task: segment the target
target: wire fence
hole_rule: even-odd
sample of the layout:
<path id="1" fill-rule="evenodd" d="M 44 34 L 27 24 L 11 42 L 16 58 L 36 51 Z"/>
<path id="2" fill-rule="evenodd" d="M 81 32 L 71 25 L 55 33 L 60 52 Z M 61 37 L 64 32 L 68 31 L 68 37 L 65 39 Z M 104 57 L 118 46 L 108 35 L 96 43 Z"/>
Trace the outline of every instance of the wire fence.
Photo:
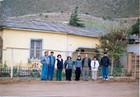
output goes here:
<path id="1" fill-rule="evenodd" d="M 21 49 L 15 48 L 7 48 L 9 49 L 1 50 L 2 55 L 1 53 L 3 59 L 1 61 L 3 62 L 0 65 L 0 77 L 21 77 L 36 78 L 40 78 L 41 76 L 42 69 L 42 65 L 39 60 L 39 59 L 31 57 L 30 54 L 31 49 L 19 48 Z M 113 62 L 113 72 L 111 75 L 111 68 L 109 68 L 109 76 L 114 77 L 125 77 L 127 76 L 128 66 L 127 68 L 128 62 L 128 55 L 126 54 L 121 54 L 118 60 Z M 92 56 L 97 56 L 97 60 L 101 61 L 100 60 L 102 56 L 102 54 L 95 52 L 88 51 L 84 52 L 76 52 L 76 51 L 72 53 L 67 51 L 61 51 L 53 50 L 55 54 L 56 57 L 58 55 L 56 54 L 61 54 L 63 59 L 65 60 L 69 53 L 72 57 L 73 62 L 77 57 L 80 54 L 82 57 L 83 59 L 84 55 L 84 54 L 88 54 L 91 59 L 94 57 Z M 98 77 L 102 77 L 102 68 L 103 67 L 99 66 L 98 73 Z M 73 68 L 72 79 L 75 79 L 75 71 Z M 42 50 L 40 50 L 43 56 L 44 51 L 46 51 L 46 49 Z M 63 72 L 63 79 L 65 79 L 65 72 Z M 90 70 L 89 76 L 91 79 L 91 72 Z M 56 75 L 56 73 L 55 72 L 54 75 L 54 79 Z M 50 51 L 52 50 L 47 50 Z M 82 73 L 81 76 L 82 78 Z M 35 50 L 37 50 L 36 48 Z"/>
<path id="2" fill-rule="evenodd" d="M 17 66 L 13 68 L 13 77 L 20 77 L 35 78 L 41 78 L 41 72 L 42 72 L 41 68 L 39 69 L 32 68 L 28 67 L 17 67 Z M 125 68 L 115 68 L 113 71 L 113 75 L 111 75 L 110 71 L 111 71 L 109 67 L 109 76 L 116 77 L 125 77 L 126 76 L 125 73 L 126 75 L 126 70 L 128 69 Z M 0 77 L 10 77 L 11 73 L 11 68 L 0 68 Z M 100 66 L 98 72 L 98 77 L 102 77 L 102 69 Z M 75 70 L 73 70 L 72 75 L 72 79 L 75 79 Z M 62 75 L 62 79 L 65 79 L 65 72 L 63 72 Z M 56 71 L 54 71 L 54 79 L 56 75 Z M 90 79 L 92 75 L 91 76 L 91 72 L 90 70 L 89 77 Z M 82 78 L 82 73 L 81 76 Z"/>

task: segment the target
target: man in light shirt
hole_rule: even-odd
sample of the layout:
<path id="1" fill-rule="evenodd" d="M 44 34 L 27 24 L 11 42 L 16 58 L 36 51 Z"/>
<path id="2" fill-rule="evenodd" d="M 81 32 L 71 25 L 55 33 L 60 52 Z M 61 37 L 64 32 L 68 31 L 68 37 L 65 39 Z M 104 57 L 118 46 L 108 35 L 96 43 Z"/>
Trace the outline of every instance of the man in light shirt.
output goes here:
<path id="1" fill-rule="evenodd" d="M 44 55 L 45 56 L 41 57 L 42 69 L 42 73 L 41 80 L 47 80 L 48 76 L 48 67 L 50 63 L 50 59 L 48 55 L 48 51 L 46 51 L 45 50 Z"/>

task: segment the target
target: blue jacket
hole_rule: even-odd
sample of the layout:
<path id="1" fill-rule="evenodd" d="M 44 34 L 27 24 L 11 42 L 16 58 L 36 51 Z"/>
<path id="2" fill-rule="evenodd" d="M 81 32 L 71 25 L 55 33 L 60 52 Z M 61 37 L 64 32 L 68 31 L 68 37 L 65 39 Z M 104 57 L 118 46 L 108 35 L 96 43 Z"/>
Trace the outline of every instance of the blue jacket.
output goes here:
<path id="1" fill-rule="evenodd" d="M 78 58 L 75 62 L 75 67 L 80 67 L 81 69 L 82 65 L 82 60 L 78 60 Z"/>
<path id="2" fill-rule="evenodd" d="M 49 56 L 50 62 L 49 62 L 51 66 L 54 66 L 55 62 L 55 60 L 56 60 L 54 56 Z M 52 62 L 52 60 L 53 60 L 53 61 Z"/>
<path id="3" fill-rule="evenodd" d="M 71 60 L 66 60 L 64 64 L 66 69 L 73 69 L 74 62 Z"/>
<path id="4" fill-rule="evenodd" d="M 41 57 L 41 63 L 44 65 L 49 65 L 50 64 L 50 60 L 49 56 L 45 56 Z"/>

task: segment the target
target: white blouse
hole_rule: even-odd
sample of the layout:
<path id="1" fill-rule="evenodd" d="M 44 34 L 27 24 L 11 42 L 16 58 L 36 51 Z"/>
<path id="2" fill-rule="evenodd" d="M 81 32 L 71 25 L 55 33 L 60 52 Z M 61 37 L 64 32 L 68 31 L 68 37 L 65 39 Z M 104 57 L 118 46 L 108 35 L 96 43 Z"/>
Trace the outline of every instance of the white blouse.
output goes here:
<path id="1" fill-rule="evenodd" d="M 99 62 L 96 60 L 92 60 L 91 63 L 91 70 L 96 71 L 97 71 L 99 66 Z"/>

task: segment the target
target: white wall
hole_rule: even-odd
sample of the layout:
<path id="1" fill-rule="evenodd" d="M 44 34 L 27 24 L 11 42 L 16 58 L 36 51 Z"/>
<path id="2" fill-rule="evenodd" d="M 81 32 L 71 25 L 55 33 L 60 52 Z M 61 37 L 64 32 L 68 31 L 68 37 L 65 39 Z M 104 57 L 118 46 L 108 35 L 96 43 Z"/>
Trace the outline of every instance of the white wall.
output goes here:
<path id="1" fill-rule="evenodd" d="M 140 44 L 128 44 L 127 47 L 127 52 L 133 52 L 137 54 L 138 55 L 140 55 Z"/>

